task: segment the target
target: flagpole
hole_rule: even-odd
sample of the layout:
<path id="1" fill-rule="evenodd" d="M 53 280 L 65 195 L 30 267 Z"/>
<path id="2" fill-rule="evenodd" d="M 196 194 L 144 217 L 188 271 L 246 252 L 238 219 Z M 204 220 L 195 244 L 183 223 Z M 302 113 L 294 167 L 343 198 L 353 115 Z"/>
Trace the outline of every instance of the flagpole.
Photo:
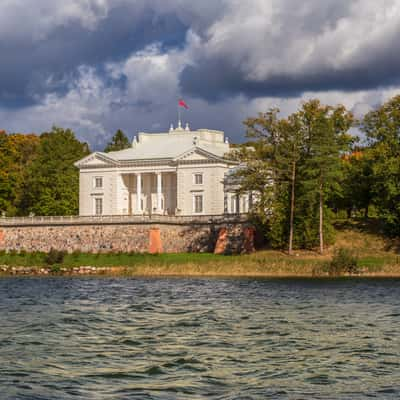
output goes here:
<path id="1" fill-rule="evenodd" d="M 189 108 L 185 102 L 181 99 L 179 100 L 178 101 L 178 128 L 180 129 L 182 128 L 181 113 L 181 107 L 185 107 L 183 108 L 187 109 Z"/>

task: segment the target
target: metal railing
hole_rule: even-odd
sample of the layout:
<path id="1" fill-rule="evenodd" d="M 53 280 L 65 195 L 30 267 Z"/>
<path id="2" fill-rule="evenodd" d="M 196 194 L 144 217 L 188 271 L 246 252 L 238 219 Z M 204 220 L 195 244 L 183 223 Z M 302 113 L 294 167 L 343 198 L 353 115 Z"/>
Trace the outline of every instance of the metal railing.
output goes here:
<path id="1" fill-rule="evenodd" d="M 49 225 L 75 225 L 108 224 L 161 224 L 180 225 L 203 224 L 234 223 L 246 222 L 249 219 L 247 214 L 204 215 L 192 216 L 169 216 L 153 214 L 151 215 L 113 215 L 91 216 L 42 216 L 10 217 L 0 217 L 0 226 L 26 226 Z"/>

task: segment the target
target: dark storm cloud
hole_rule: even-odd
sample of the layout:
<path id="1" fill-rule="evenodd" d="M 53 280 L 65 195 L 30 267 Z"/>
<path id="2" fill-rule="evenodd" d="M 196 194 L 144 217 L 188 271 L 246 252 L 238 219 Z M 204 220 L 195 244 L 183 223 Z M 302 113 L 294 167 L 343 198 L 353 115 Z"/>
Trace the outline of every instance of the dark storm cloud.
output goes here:
<path id="1" fill-rule="evenodd" d="M 218 59 L 208 60 L 198 65 L 185 67 L 180 76 L 180 82 L 183 93 L 210 101 L 221 101 L 229 97 L 241 94 L 250 98 L 263 97 L 297 97 L 306 91 L 317 92 L 337 90 L 350 92 L 360 90 L 366 90 L 389 87 L 400 84 L 400 48 L 388 49 L 381 60 L 372 58 L 369 63 L 352 65 L 337 69 L 327 67 L 314 71 L 301 71 L 294 73 L 271 74 L 265 80 L 248 80 L 241 70 L 232 66 L 227 59 Z"/>
<path id="2" fill-rule="evenodd" d="M 331 32 L 335 32 L 346 17 L 351 22 L 346 34 L 328 42 L 321 52 L 338 51 L 352 40 L 352 27 L 356 30 L 371 16 L 357 15 L 365 8 L 374 11 L 370 0 L 357 0 L 353 2 L 342 0 L 325 0 L 323 4 L 318 0 L 300 2 L 292 0 L 253 0 L 247 3 L 233 1 L 220 1 L 217 5 L 207 1 L 191 6 L 179 1 L 151 1 L 143 2 L 121 1 L 118 6 L 109 9 L 104 18 L 100 18 L 94 29 L 89 29 L 75 19 L 58 25 L 41 41 L 18 36 L 0 39 L 0 54 L 4 55 L 0 64 L 0 107 L 21 107 L 39 102 L 46 93 L 64 94 L 69 90 L 68 84 L 77 75 L 77 67 L 83 65 L 94 66 L 101 75 L 104 63 L 124 60 L 135 52 L 154 42 L 161 42 L 161 51 L 167 52 L 172 48 L 182 48 L 186 45 L 185 36 L 189 28 L 201 39 L 201 46 L 194 51 L 194 60 L 187 60 L 187 64 L 180 76 L 180 86 L 184 94 L 212 101 L 222 100 L 227 97 L 241 94 L 250 97 L 285 97 L 298 96 L 307 91 L 345 90 L 349 91 L 390 86 L 398 83 L 398 72 L 400 65 L 400 51 L 397 39 L 399 32 L 383 35 L 379 42 L 371 45 L 361 43 L 369 37 L 361 37 L 354 50 L 354 56 L 339 65 L 334 62 L 335 55 L 320 54 L 321 48 L 313 50 L 305 61 L 299 62 L 310 43 L 316 42 Z M 93 9 L 100 7 L 93 1 Z M 254 70 L 262 69 L 254 75 Z M 111 79 L 103 74 L 104 79 Z"/>
<path id="3" fill-rule="evenodd" d="M 243 25 L 233 26 L 239 16 L 228 17 L 224 22 L 226 29 L 215 30 L 209 40 L 203 42 L 203 46 L 193 62 L 184 68 L 180 76 L 180 86 L 183 93 L 209 101 L 221 101 L 232 96 L 243 95 L 249 98 L 270 97 L 299 97 L 305 92 L 343 91 L 348 92 L 391 87 L 400 83 L 400 43 L 398 39 L 400 32 L 400 10 L 394 1 L 379 6 L 368 0 L 358 0 L 354 2 L 328 0 L 322 4 L 313 0 L 300 3 L 289 0 L 283 0 L 279 3 L 272 1 L 277 7 L 260 6 L 257 14 L 257 10 L 243 14 Z M 368 12 L 364 16 L 361 12 L 363 5 Z M 248 17 L 255 24 L 245 24 Z M 265 23 L 261 22 L 265 14 Z"/>
<path id="4" fill-rule="evenodd" d="M 76 21 L 70 22 L 54 29 L 46 39 L 37 41 L 16 39 L 0 40 L 0 54 L 4 55 L 0 64 L 0 107 L 23 107 L 39 101 L 43 95 L 49 92 L 63 94 L 68 90 L 68 83 L 76 74 L 77 66 L 86 65 L 96 66 L 101 72 L 101 67 L 105 62 L 118 61 L 154 42 L 160 42 L 163 51 L 167 51 L 172 47 L 178 47 L 183 44 L 186 31 L 184 24 L 173 14 L 157 15 L 151 8 L 145 8 L 139 16 L 134 14 L 134 9 L 127 7 L 119 7 L 110 10 L 109 15 L 99 23 L 95 30 L 88 30 Z"/>

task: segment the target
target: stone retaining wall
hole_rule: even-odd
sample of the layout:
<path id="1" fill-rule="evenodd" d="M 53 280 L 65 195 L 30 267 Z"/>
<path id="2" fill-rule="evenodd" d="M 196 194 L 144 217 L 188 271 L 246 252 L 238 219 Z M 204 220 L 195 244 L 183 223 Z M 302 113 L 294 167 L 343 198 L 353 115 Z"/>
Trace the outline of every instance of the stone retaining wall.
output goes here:
<path id="1" fill-rule="evenodd" d="M 185 252 L 214 252 L 219 232 L 224 228 L 224 234 L 227 238 L 224 249 L 219 248 L 219 253 L 238 253 L 251 251 L 252 246 L 246 233 L 249 228 L 249 224 L 241 222 L 240 223 L 218 224 L 187 224 L 183 225 L 159 224 L 107 224 L 79 225 L 75 224 L 58 226 L 54 225 L 6 226 L 0 226 L 0 250 L 14 250 L 19 251 L 23 250 L 28 252 L 37 251 L 47 252 L 52 248 L 72 252 L 76 250 L 84 252 L 156 252 L 160 251 L 172 253 Z"/>

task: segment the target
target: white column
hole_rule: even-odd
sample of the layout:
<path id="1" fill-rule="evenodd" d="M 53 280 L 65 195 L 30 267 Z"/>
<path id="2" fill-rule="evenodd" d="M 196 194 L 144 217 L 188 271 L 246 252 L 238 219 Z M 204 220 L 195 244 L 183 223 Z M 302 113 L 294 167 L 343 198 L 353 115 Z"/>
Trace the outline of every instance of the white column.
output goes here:
<path id="1" fill-rule="evenodd" d="M 142 213 L 141 198 L 142 198 L 141 183 L 141 173 L 137 173 L 136 176 L 136 184 L 137 182 L 136 191 L 136 209 L 138 213 Z"/>
<path id="2" fill-rule="evenodd" d="M 160 213 L 162 213 L 162 173 L 160 172 L 158 173 L 157 174 L 157 211 Z"/>

